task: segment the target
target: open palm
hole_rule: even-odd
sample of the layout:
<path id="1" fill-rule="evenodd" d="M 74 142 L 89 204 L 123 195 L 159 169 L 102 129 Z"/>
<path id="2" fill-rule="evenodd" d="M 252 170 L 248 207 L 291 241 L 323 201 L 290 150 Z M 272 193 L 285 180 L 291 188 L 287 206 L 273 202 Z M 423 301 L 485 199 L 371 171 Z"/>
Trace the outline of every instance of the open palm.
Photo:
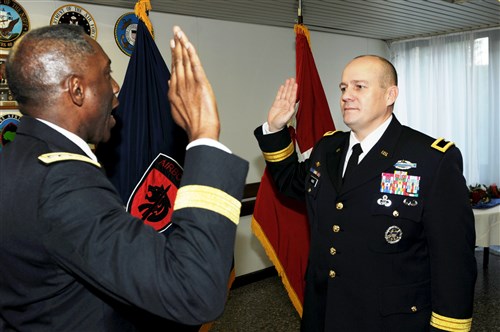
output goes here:
<path id="1" fill-rule="evenodd" d="M 284 128 L 293 115 L 295 111 L 295 107 L 297 91 L 297 85 L 294 78 L 291 78 L 286 80 L 284 85 L 281 85 L 278 91 L 275 99 L 269 111 L 268 116 L 268 120 L 269 130 L 272 132 L 280 130 Z"/>

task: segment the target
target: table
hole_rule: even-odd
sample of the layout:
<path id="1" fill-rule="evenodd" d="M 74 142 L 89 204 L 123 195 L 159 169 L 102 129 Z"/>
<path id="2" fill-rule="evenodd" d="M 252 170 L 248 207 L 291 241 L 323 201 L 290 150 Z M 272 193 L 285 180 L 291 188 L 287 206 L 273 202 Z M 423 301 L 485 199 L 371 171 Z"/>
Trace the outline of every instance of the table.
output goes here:
<path id="1" fill-rule="evenodd" d="M 489 260 L 489 247 L 492 245 L 500 245 L 500 205 L 495 205 L 497 206 L 491 208 L 485 209 L 473 209 L 474 216 L 475 220 L 476 240 L 476 246 L 484 247 L 483 262 L 483 268 L 487 268 Z"/>

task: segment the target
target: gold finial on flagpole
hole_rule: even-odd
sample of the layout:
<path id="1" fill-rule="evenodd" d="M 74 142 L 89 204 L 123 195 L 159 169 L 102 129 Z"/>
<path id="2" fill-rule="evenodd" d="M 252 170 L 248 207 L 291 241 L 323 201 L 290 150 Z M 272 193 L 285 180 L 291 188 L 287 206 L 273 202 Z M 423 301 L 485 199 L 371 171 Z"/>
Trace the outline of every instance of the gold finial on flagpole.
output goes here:
<path id="1" fill-rule="evenodd" d="M 135 5 L 134 11 L 136 16 L 144 23 L 153 37 L 154 37 L 154 33 L 152 24 L 148 16 L 149 12 L 152 8 L 150 1 L 151 0 L 138 0 Z"/>

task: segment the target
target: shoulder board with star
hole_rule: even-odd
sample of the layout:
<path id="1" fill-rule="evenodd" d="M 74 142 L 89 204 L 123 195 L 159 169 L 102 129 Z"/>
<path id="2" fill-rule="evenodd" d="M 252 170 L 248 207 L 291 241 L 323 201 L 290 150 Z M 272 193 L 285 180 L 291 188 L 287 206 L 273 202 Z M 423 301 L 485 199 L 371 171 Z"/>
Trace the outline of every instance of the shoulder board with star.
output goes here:
<path id="1" fill-rule="evenodd" d="M 325 133 L 324 133 L 323 137 L 327 136 L 331 136 L 337 133 L 339 133 L 344 132 L 340 130 L 336 130 L 334 131 L 328 131 Z"/>
<path id="2" fill-rule="evenodd" d="M 455 144 L 453 142 L 444 140 L 444 138 L 437 138 L 431 145 L 431 147 L 443 153 L 444 153 Z"/>
<path id="3" fill-rule="evenodd" d="M 59 162 L 66 161 L 79 161 L 88 163 L 93 165 L 101 169 L 101 164 L 97 162 L 86 156 L 78 154 L 63 152 L 55 152 L 53 153 L 48 153 L 40 155 L 38 159 L 45 164 L 48 165 Z"/>

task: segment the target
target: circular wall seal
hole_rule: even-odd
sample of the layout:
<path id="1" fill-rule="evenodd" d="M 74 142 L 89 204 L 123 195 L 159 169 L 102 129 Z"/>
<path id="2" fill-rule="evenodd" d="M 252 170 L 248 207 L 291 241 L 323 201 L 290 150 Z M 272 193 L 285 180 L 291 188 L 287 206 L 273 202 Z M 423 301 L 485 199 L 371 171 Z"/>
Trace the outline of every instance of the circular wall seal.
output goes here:
<path id="1" fill-rule="evenodd" d="M 0 116 L 0 153 L 4 146 L 8 143 L 14 140 L 16 134 L 17 128 L 20 122 L 21 115 L 12 113 L 7 113 Z"/>
<path id="2" fill-rule="evenodd" d="M 50 25 L 65 24 L 70 24 L 79 25 L 83 27 L 85 31 L 89 36 L 95 40 L 97 39 L 97 27 L 95 22 L 92 16 L 83 8 L 79 6 L 75 5 L 64 5 L 56 10 L 53 14 L 50 21 Z"/>
<path id="3" fill-rule="evenodd" d="M 134 47 L 136 36 L 138 22 L 138 18 L 134 12 L 129 12 L 124 14 L 116 21 L 114 30 L 115 40 L 118 46 L 122 52 L 129 56 L 131 56 Z"/>
<path id="4" fill-rule="evenodd" d="M 0 48 L 11 48 L 16 40 L 29 30 L 30 26 L 29 19 L 23 7 L 15 1 L 11 0 L 0 0 Z"/>

